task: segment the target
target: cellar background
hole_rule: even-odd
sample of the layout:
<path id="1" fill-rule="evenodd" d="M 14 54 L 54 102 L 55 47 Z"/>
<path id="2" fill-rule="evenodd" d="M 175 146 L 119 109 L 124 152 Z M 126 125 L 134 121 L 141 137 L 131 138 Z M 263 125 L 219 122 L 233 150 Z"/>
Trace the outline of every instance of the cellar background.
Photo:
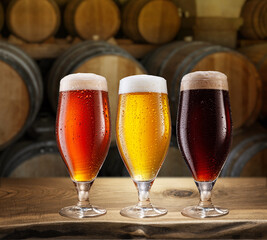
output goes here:
<path id="1" fill-rule="evenodd" d="M 127 176 L 127 172 L 122 162 L 116 146 L 114 134 L 114 120 L 116 115 L 117 93 L 118 82 L 121 77 L 134 74 L 144 73 L 160 75 L 167 79 L 171 109 L 175 112 L 178 96 L 177 91 L 170 94 L 174 83 L 176 89 L 183 74 L 191 70 L 225 69 L 231 73 L 230 95 L 234 120 L 233 144 L 226 164 L 221 176 L 267 176 L 267 125 L 265 103 L 267 72 L 266 68 L 267 60 L 267 1 L 263 0 L 227 0 L 223 1 L 211 0 L 136 0 L 132 1 L 90 0 L 16 0 L 12 1 L 2 0 L 0 10 L 1 43 L 0 48 L 0 129 L 0 176 L 23 177 L 67 176 L 66 170 L 57 149 L 54 133 L 57 87 L 61 74 L 79 71 L 87 71 L 105 75 L 108 80 L 112 120 L 113 136 L 110 150 L 99 176 Z M 158 176 L 191 176 L 176 144 L 175 133 L 175 117 L 172 113 L 173 132 L 169 152 Z M 24 52 L 17 52 L 13 45 Z M 13 133 L 11 138 L 6 135 Z M 178 77 L 174 74 L 180 71 Z"/>

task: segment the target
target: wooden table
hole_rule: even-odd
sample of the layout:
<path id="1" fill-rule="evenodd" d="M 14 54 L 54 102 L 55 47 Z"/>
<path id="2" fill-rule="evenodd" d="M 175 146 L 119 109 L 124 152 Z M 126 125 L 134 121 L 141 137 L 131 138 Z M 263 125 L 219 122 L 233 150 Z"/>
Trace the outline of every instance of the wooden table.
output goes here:
<path id="1" fill-rule="evenodd" d="M 198 200 L 198 193 L 192 178 L 157 178 L 151 190 L 151 199 L 154 204 L 168 209 L 168 214 L 162 217 L 137 220 L 123 217 L 118 213 L 122 207 L 137 203 L 137 192 L 132 181 L 128 178 L 97 178 L 91 190 L 91 203 L 107 208 L 107 215 L 84 220 L 74 220 L 63 217 L 58 214 L 60 208 L 77 203 L 75 188 L 69 178 L 48 178 L 46 179 L 2 179 L 0 187 L 0 238 L 6 239 L 25 238 L 106 238 L 158 238 L 162 239 L 173 238 L 248 238 L 252 239 L 259 238 L 267 238 L 267 178 L 252 178 L 226 179 L 220 178 L 215 185 L 213 192 L 213 203 L 230 209 L 230 213 L 224 217 L 200 220 L 185 217 L 180 214 L 183 207 L 196 204 Z"/>

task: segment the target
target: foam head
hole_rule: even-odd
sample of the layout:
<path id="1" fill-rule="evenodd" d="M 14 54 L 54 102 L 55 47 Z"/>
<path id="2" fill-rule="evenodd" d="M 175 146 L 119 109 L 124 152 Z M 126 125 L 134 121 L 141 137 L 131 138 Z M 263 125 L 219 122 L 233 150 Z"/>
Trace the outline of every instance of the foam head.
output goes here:
<path id="1" fill-rule="evenodd" d="M 198 71 L 187 74 L 182 78 L 181 83 L 180 91 L 186 90 L 201 89 L 211 89 L 228 90 L 228 86 L 227 77 L 226 75 L 220 72 L 216 71 Z"/>
<path id="2" fill-rule="evenodd" d="M 129 93 L 140 92 L 149 92 L 166 93 L 167 95 L 167 86 L 166 81 L 164 78 L 156 76 L 150 75 L 132 75 L 134 76 L 129 76 L 124 78 L 120 80 L 119 90 L 119 94 Z"/>
<path id="3" fill-rule="evenodd" d="M 70 74 L 61 79 L 60 83 L 60 87 L 59 91 L 63 91 L 80 90 L 97 90 L 108 91 L 106 78 L 102 76 L 96 74 L 90 73 L 77 73 L 73 74 Z"/>

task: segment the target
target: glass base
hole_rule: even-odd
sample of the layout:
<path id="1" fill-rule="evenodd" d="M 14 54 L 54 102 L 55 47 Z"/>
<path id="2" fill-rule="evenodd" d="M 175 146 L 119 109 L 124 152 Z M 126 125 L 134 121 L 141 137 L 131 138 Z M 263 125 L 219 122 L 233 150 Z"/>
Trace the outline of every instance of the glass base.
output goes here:
<path id="1" fill-rule="evenodd" d="M 73 218 L 77 219 L 95 217 L 100 216 L 106 214 L 106 210 L 104 209 L 99 208 L 95 206 L 86 207 L 72 206 L 68 206 L 70 207 L 65 207 L 60 210 L 59 214 L 65 217 Z"/>
<path id="2" fill-rule="evenodd" d="M 228 209 L 216 207 L 210 207 L 206 208 L 198 206 L 191 206 L 184 208 L 181 213 L 185 216 L 195 218 L 207 218 L 218 217 L 226 215 L 229 213 Z"/>
<path id="3" fill-rule="evenodd" d="M 131 218 L 139 218 L 137 219 L 144 218 L 156 217 L 161 216 L 167 214 L 168 211 L 167 210 L 163 208 L 152 207 L 141 207 L 137 205 L 133 206 L 132 206 L 124 208 L 120 211 L 120 214 L 123 216 Z"/>

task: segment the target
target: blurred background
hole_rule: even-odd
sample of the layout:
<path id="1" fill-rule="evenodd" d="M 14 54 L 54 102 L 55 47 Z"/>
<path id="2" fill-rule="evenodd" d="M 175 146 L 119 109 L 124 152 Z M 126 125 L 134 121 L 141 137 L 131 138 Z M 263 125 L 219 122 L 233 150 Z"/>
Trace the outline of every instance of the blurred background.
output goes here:
<path id="1" fill-rule="evenodd" d="M 167 80 L 173 132 L 168 154 L 158 176 L 191 176 L 177 146 L 175 132 L 175 126 L 180 80 L 187 73 L 198 70 L 215 70 L 223 72 L 228 76 L 234 130 L 232 147 L 221 176 L 241 177 L 254 177 L 267 176 L 267 105 L 265 101 L 267 93 L 267 0 L 154 0 L 0 0 L 0 177 L 55 177 L 68 176 L 65 165 L 59 154 L 55 139 L 55 121 L 59 81 L 65 75 L 77 72 L 91 72 L 105 76 L 108 82 L 112 127 L 112 141 L 108 156 L 98 176 L 128 176 L 117 149 L 115 139 L 115 122 L 117 107 L 117 96 L 119 80 L 126 76 L 136 74 L 150 74 L 162 76 Z"/>

